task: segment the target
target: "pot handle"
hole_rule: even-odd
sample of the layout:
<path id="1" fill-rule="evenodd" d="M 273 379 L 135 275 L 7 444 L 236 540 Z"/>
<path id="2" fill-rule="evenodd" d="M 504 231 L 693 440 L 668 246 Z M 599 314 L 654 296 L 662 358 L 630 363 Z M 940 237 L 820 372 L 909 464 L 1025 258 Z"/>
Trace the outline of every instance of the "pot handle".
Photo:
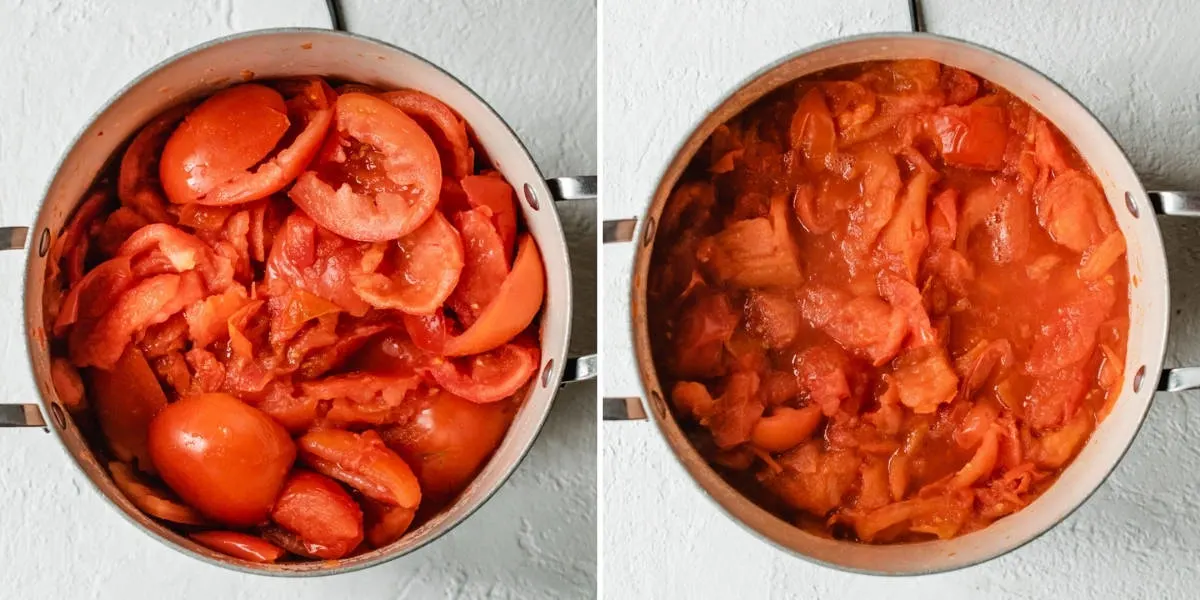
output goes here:
<path id="1" fill-rule="evenodd" d="M 46 428 L 46 423 L 37 404 L 0 404 L 0 428 L 17 427 L 33 427 Z M 29 227 L 0 227 L 0 250 L 24 250 L 27 239 Z"/>
<path id="2" fill-rule="evenodd" d="M 641 398 L 637 397 L 603 397 L 602 415 L 603 421 L 640 421 L 647 420 L 648 416 Z M 635 236 L 637 225 L 637 218 L 605 220 L 603 224 L 603 244 L 624 243 L 631 242 Z"/>
<path id="3" fill-rule="evenodd" d="M 1200 191 L 1150 191 L 1147 195 L 1157 215 L 1187 217 L 1200 217 Z M 1196 389 L 1200 389 L 1200 367 L 1182 367 L 1163 370 L 1156 389 L 1165 392 L 1178 392 Z"/>
<path id="4" fill-rule="evenodd" d="M 556 202 L 567 202 L 593 200 L 597 199 L 598 178 L 594 176 L 572 176 L 546 179 L 546 183 Z M 563 369 L 561 384 L 565 385 L 576 382 L 595 379 L 598 371 L 598 356 L 594 354 L 568 357 Z M 527 202 L 532 200 L 531 204 L 536 206 L 536 200 L 526 197 Z M 533 193 L 526 187 L 526 195 Z"/>

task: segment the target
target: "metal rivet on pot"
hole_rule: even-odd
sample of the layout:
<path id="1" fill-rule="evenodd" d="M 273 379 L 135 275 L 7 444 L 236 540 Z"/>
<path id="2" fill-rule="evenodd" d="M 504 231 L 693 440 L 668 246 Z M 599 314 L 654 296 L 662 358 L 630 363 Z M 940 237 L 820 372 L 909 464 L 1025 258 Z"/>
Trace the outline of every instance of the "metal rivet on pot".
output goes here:
<path id="1" fill-rule="evenodd" d="M 48 252 L 50 245 L 50 232 L 48 228 L 44 228 L 40 234 L 38 252 L 39 257 L 44 257 Z"/>
<path id="2" fill-rule="evenodd" d="M 642 242 L 644 247 L 649 246 L 653 241 L 656 230 L 656 222 L 654 217 L 648 217 L 645 221 L 643 227 L 643 237 Z"/>
<path id="3" fill-rule="evenodd" d="M 50 411 L 52 419 L 56 425 L 61 430 L 66 430 L 66 418 L 63 409 L 59 403 L 55 402 L 50 404 Z"/>
<path id="4" fill-rule="evenodd" d="M 1139 392 L 1143 382 L 1146 370 L 1145 364 L 1143 365 L 1137 370 L 1133 380 L 1133 390 L 1135 393 Z"/>
<path id="5" fill-rule="evenodd" d="M 534 211 L 538 210 L 540 206 L 539 201 L 532 187 L 527 182 L 523 187 L 524 196 L 527 203 Z"/>
<path id="6" fill-rule="evenodd" d="M 547 361 L 544 367 L 541 378 L 541 384 L 543 388 L 548 387 L 549 383 L 551 379 L 552 370 L 554 363 L 553 357 Z"/>
<path id="7" fill-rule="evenodd" d="M 1126 206 L 1128 210 L 1135 218 L 1139 218 L 1139 211 L 1131 193 L 1127 191 L 1124 195 L 1125 201 Z"/>
<path id="8" fill-rule="evenodd" d="M 665 403 L 661 394 L 658 390 L 652 390 L 650 393 L 650 402 L 652 409 L 660 419 L 665 419 L 667 411 Z"/>

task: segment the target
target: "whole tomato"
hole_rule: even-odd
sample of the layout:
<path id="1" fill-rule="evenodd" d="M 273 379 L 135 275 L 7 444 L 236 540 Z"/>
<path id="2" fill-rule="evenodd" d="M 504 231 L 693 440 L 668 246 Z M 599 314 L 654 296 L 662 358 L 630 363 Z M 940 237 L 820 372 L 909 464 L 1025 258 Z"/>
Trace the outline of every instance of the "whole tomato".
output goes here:
<path id="1" fill-rule="evenodd" d="M 150 457 L 164 482 L 186 502 L 213 520 L 235 527 L 249 527 L 265 521 L 295 459 L 296 449 L 286 430 L 263 412 L 229 395 L 213 393 L 184 398 L 164 407 L 150 423 L 149 432 Z"/>

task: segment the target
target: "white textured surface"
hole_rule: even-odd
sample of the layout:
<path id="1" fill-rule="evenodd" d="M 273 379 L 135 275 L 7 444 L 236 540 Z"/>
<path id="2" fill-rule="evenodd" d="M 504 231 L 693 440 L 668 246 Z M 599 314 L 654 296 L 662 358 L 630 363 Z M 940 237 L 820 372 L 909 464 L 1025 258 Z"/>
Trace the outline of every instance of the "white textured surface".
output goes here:
<path id="1" fill-rule="evenodd" d="M 1200 572 L 1200 395 L 1158 395 L 1140 435 L 1115 473 L 1088 503 L 1052 532 L 1013 553 L 984 565 L 944 575 L 902 579 L 850 575 L 812 565 L 777 551 L 727 519 L 688 479 L 651 423 L 607 423 L 602 426 L 603 590 L 613 598 L 1195 598 Z M 603 9 L 603 217 L 640 216 L 671 152 L 700 117 L 737 83 L 762 66 L 809 45 L 844 35 L 909 28 L 904 0 L 832 0 L 766 3 L 696 0 L 648 2 L 609 0 Z M 1128 152 L 1148 186 L 1200 189 L 1200 46 L 1190 26 L 1200 20 L 1200 4 L 1184 0 L 1145 2 L 924 0 L 928 30 L 998 48 L 1047 73 L 1092 108 Z M 1161 221 L 1168 250 L 1174 311 L 1167 365 L 1200 364 L 1200 222 Z M 604 252 L 604 394 L 633 396 L 639 390 L 626 323 L 631 247 L 607 247 Z"/>
<path id="2" fill-rule="evenodd" d="M 562 393 L 534 449 L 513 478 L 486 506 L 453 532 L 419 553 L 366 571 L 334 578 L 287 580 L 241 575 L 201 563 L 166 548 L 129 525 L 92 489 L 51 436 L 35 430 L 0 430 L 0 595 L 1 599 L 96 598 L 300 599 L 305 598 L 581 598 L 595 594 L 595 385 L 585 384 Z M 144 69 L 192 45 L 233 32 L 277 26 L 328 26 L 323 0 L 126 0 L 0 1 L 0 195 L 0 225 L 31 224 L 41 192 L 65 146 L 107 98 Z M 585 0 L 410 2 L 342 0 L 349 29 L 406 47 L 451 71 L 488 100 L 514 126 L 547 176 L 595 173 L 596 164 L 595 4 Z M 0 255 L 0 280 L 9 282 L 0 303 L 0 360 L 0 401 L 32 401 L 36 392 L 27 370 L 19 324 L 20 255 Z M 576 272 L 575 351 L 594 349 L 595 287 L 594 204 L 563 209 Z"/>

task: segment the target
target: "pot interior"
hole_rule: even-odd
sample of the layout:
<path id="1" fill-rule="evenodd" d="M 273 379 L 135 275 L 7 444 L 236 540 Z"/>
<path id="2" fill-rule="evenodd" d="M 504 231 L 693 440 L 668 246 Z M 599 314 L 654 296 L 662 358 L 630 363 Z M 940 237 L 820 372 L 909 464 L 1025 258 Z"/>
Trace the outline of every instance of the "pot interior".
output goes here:
<path id="1" fill-rule="evenodd" d="M 503 484 L 529 449 L 544 422 L 561 379 L 569 333 L 571 304 L 570 272 L 564 237 L 551 195 L 535 163 L 511 129 L 481 98 L 452 76 L 416 55 L 368 38 L 317 29 L 284 29 L 241 34 L 208 43 L 166 60 L 118 93 L 94 118 L 65 155 L 51 180 L 31 234 L 25 286 L 24 319 L 32 369 L 53 429 L 93 484 L 133 522 L 171 545 L 204 560 L 241 570 L 279 575 L 326 574 L 355 570 L 406 554 L 441 536 L 471 514 Z M 374 85 L 384 89 L 411 88 L 431 94 L 455 109 L 470 126 L 480 146 L 515 189 L 526 226 L 537 241 L 546 269 L 546 297 L 541 319 L 541 366 L 505 438 L 485 467 L 451 505 L 391 546 L 343 560 L 267 565 L 247 562 L 208 550 L 140 513 L 115 487 L 58 399 L 50 380 L 48 339 L 43 327 L 43 294 L 46 251 L 90 186 L 115 153 L 148 121 L 166 108 L 243 81 L 315 74 Z"/>
<path id="2" fill-rule="evenodd" d="M 690 476 L 733 518 L 773 543 L 804 558 L 845 570 L 893 575 L 940 572 L 983 562 L 1016 548 L 1057 524 L 1087 499 L 1117 464 L 1140 427 L 1156 385 L 1165 347 L 1169 299 L 1164 251 L 1153 209 L 1128 159 L 1100 122 L 1065 90 L 1033 69 L 998 52 L 953 39 L 921 34 L 879 34 L 840 40 L 792 55 L 751 77 L 701 121 L 673 157 L 657 187 L 645 220 L 635 263 L 632 303 L 635 348 L 654 419 Z M 646 317 L 646 285 L 653 246 L 654 226 L 674 186 L 702 144 L 717 127 L 784 84 L 813 73 L 858 62 L 896 59 L 929 59 L 975 73 L 1009 90 L 1047 118 L 1069 139 L 1097 175 L 1128 244 L 1127 256 L 1130 272 L 1130 328 L 1123 389 L 1110 414 L 1099 424 L 1086 446 L 1049 489 L 1029 506 L 983 529 L 953 539 L 897 545 L 871 545 L 823 538 L 793 526 L 748 500 L 716 473 L 692 446 L 670 413 L 653 364 Z"/>

